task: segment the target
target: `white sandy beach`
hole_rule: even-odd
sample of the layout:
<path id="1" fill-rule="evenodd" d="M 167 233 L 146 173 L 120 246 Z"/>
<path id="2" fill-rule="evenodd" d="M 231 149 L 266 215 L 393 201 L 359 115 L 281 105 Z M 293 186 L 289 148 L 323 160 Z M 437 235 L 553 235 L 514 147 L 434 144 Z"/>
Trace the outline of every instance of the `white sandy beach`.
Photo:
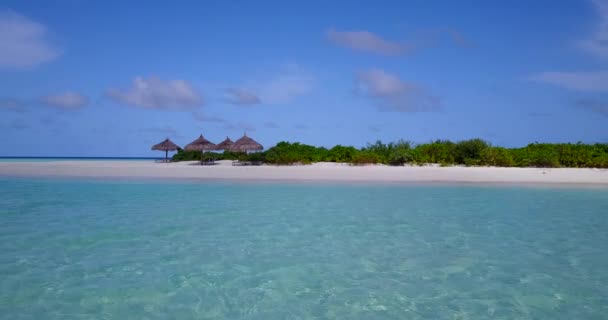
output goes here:
<path id="1" fill-rule="evenodd" d="M 282 166 L 232 166 L 230 161 L 219 161 L 217 165 L 211 166 L 196 165 L 192 162 L 166 163 L 156 163 L 152 161 L 58 161 L 54 162 L 0 162 L 0 176 L 41 177 L 80 177 L 103 178 L 152 178 L 216 180 L 220 179 L 252 181 L 256 180 L 281 181 L 325 181 L 348 182 L 429 182 L 484 183 L 580 184 L 608 185 L 608 169 L 585 169 L 565 168 L 553 169 L 531 168 L 460 167 L 416 166 L 395 167 L 379 165 L 359 166 L 331 163 L 318 163 L 310 165 Z"/>

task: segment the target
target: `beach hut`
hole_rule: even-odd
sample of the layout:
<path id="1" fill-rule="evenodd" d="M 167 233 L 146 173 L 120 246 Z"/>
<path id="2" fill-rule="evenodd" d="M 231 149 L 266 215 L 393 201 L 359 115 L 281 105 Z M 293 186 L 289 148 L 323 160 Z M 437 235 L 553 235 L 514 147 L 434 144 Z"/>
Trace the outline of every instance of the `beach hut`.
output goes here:
<path id="1" fill-rule="evenodd" d="M 232 140 L 228 137 L 226 137 L 226 139 L 221 142 L 222 143 L 217 144 L 217 150 L 230 150 L 233 144 L 234 144 Z"/>
<path id="2" fill-rule="evenodd" d="M 201 153 L 201 163 L 203 163 L 203 155 L 205 151 L 216 150 L 217 150 L 217 146 L 215 144 L 204 138 L 202 134 L 201 134 L 199 138 L 198 138 L 192 142 L 190 144 L 186 145 L 185 150 L 190 151 L 200 151 Z"/>
<path id="3" fill-rule="evenodd" d="M 176 151 L 179 147 L 169 139 L 168 138 L 163 141 L 159 143 L 152 146 L 151 150 L 165 151 L 166 155 L 165 160 L 165 162 L 168 162 L 168 152 L 171 151 Z"/>
<path id="4" fill-rule="evenodd" d="M 246 133 L 244 134 L 245 135 L 233 143 L 232 148 L 231 146 L 230 151 L 237 152 L 243 152 L 247 153 L 249 151 L 259 151 L 263 150 L 263 146 L 251 138 L 246 135 Z"/>

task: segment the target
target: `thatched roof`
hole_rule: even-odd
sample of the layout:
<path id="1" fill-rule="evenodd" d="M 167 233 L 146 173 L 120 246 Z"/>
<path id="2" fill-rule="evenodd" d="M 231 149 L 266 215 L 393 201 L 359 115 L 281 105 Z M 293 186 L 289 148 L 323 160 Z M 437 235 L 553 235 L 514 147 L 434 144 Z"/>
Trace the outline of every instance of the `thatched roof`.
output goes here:
<path id="1" fill-rule="evenodd" d="M 234 143 L 233 142 L 229 137 L 225 137 L 227 138 L 221 142 L 222 143 L 217 144 L 217 149 L 220 150 L 230 150 L 230 149 Z"/>
<path id="2" fill-rule="evenodd" d="M 192 142 L 190 144 L 186 145 L 185 150 L 190 151 L 199 151 L 216 150 L 217 146 L 215 144 L 204 138 L 202 134 L 201 134 L 199 138 L 198 138 Z"/>
<path id="3" fill-rule="evenodd" d="M 254 140 L 249 137 L 245 134 L 244 136 L 239 139 L 235 142 L 234 143 L 230 149 L 230 151 L 240 152 L 255 151 L 263 150 L 263 146 Z"/>
<path id="4" fill-rule="evenodd" d="M 166 139 L 160 143 L 156 144 L 152 146 L 151 150 L 170 151 L 174 151 L 178 149 L 179 147 L 169 139 L 168 138 Z"/>

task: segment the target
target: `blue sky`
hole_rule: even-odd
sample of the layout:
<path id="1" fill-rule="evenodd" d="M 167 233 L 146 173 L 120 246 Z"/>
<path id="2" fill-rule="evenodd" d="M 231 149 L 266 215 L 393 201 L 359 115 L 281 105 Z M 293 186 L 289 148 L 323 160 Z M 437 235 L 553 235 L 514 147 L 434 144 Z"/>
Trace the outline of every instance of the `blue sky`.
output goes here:
<path id="1" fill-rule="evenodd" d="M 268 148 L 281 140 L 328 146 L 337 144 L 361 146 L 379 139 L 424 142 L 439 138 L 456 140 L 480 137 L 500 146 L 521 146 L 531 142 L 608 142 L 608 1 L 300 1 L 296 2 L 278 1 L 4 1 L 0 3 L 0 123 L 3 147 L 0 156 L 153 156 L 150 146 L 168 137 L 183 146 L 202 134 L 216 143 L 228 136 L 237 140 L 245 131 Z"/>

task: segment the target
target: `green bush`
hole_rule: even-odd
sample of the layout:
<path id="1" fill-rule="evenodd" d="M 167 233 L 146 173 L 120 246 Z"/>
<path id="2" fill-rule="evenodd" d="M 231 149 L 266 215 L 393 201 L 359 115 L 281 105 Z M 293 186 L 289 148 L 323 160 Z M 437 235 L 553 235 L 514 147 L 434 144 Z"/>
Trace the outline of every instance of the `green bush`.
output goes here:
<path id="1" fill-rule="evenodd" d="M 471 140 L 466 140 L 456 143 L 453 150 L 454 154 L 454 161 L 459 164 L 472 165 L 480 165 L 481 156 L 482 152 L 490 147 L 488 143 L 480 139 L 469 139 Z"/>
<path id="2" fill-rule="evenodd" d="M 412 150 L 406 149 L 393 149 L 389 155 L 388 164 L 393 165 L 403 165 L 407 163 L 413 162 L 414 158 L 414 154 L 413 154 Z"/>
<path id="3" fill-rule="evenodd" d="M 307 164 L 322 161 L 326 156 L 327 150 L 323 148 L 319 148 L 312 146 L 298 143 L 280 142 L 277 145 L 266 151 L 265 157 L 265 161 L 269 163 L 281 165 L 286 165 L 298 163 Z"/>
<path id="4" fill-rule="evenodd" d="M 246 154 L 243 158 L 244 161 L 263 162 L 266 162 L 266 153 L 262 152 L 253 152 L 255 153 Z"/>
<path id="5" fill-rule="evenodd" d="M 358 150 L 351 146 L 345 146 L 337 145 L 332 148 L 328 150 L 324 160 L 330 162 L 338 162 L 347 163 L 352 161 Z"/>
<path id="6" fill-rule="evenodd" d="M 172 161 L 188 161 L 201 160 L 201 152 L 195 151 L 186 151 L 180 148 L 176 151 L 178 152 L 172 156 Z"/>
<path id="7" fill-rule="evenodd" d="M 556 153 L 548 152 L 544 152 L 540 153 L 536 153 L 530 157 L 530 161 L 528 166 L 546 168 L 555 168 L 561 166 L 559 162 L 558 157 Z"/>
<path id="8" fill-rule="evenodd" d="M 242 157 L 243 153 L 237 153 L 226 151 L 221 153 L 210 151 L 208 151 L 203 154 L 203 160 L 236 160 Z M 176 154 L 173 155 L 172 160 L 175 161 L 201 161 L 201 151 L 186 151 L 180 148 L 179 147 Z"/>
<path id="9" fill-rule="evenodd" d="M 530 144 L 524 148 L 514 150 L 513 153 L 515 157 L 516 165 L 522 167 L 560 167 L 558 145 L 556 144 L 545 144 L 533 143 L 535 144 Z"/>
<path id="10" fill-rule="evenodd" d="M 469 166 L 485 165 L 505 167 L 515 166 L 520 167 L 585 167 L 608 168 L 608 144 L 596 144 L 590 145 L 581 143 L 571 144 L 560 144 L 534 143 L 522 148 L 511 148 L 493 147 L 488 143 L 480 139 L 471 139 L 455 143 L 448 140 L 438 140 L 428 143 L 415 145 L 403 140 L 387 144 L 377 141 L 359 150 L 351 146 L 338 145 L 328 150 L 324 148 L 299 143 L 281 142 L 266 151 L 251 154 L 237 153 L 226 151 L 222 153 L 208 152 L 204 154 L 204 160 L 211 160 L 234 159 L 265 162 L 274 164 L 285 165 L 297 163 L 307 164 L 315 162 L 325 161 L 358 164 L 366 164 L 379 163 L 392 165 L 437 163 L 446 166 L 461 164 Z M 186 151 L 179 149 L 173 157 L 174 161 L 201 160 L 201 153 L 197 151 Z"/>
<path id="11" fill-rule="evenodd" d="M 448 163 L 452 164 L 455 163 L 455 145 L 453 142 L 446 140 L 437 140 L 427 144 L 421 144 L 416 146 L 413 153 L 414 157 L 414 162 L 419 164 L 434 163 Z"/>
<path id="12" fill-rule="evenodd" d="M 244 153 L 240 152 L 223 151 L 222 153 L 216 153 L 217 159 L 218 160 L 237 160 L 241 158 L 239 157 L 242 157 Z"/>
<path id="13" fill-rule="evenodd" d="M 484 165 L 502 167 L 510 167 L 514 165 L 514 161 L 511 153 L 507 149 L 499 147 L 491 147 L 483 150 L 480 155 L 481 159 L 479 164 Z"/>
<path id="14" fill-rule="evenodd" d="M 354 155 L 354 156 L 350 164 L 357 165 L 376 164 L 381 162 L 381 157 L 377 154 L 373 152 L 369 151 L 361 151 Z"/>
<path id="15" fill-rule="evenodd" d="M 602 155 L 600 155 L 593 158 L 590 163 L 589 167 L 600 168 L 608 168 L 608 153 Z"/>

